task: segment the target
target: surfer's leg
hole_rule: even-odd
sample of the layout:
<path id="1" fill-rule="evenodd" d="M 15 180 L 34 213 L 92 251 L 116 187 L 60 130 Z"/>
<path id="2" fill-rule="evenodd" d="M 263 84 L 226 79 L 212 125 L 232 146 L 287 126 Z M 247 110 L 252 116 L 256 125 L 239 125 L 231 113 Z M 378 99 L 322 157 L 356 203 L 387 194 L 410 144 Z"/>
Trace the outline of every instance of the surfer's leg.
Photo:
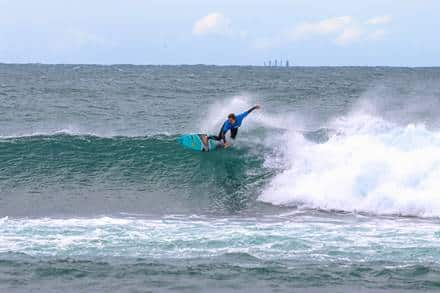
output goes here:
<path id="1" fill-rule="evenodd" d="M 235 139 L 238 132 L 238 128 L 234 128 L 232 129 L 231 130 L 231 138 L 234 139 Z"/>
<path id="2" fill-rule="evenodd" d="M 216 136 L 214 135 L 208 136 L 208 139 L 212 139 L 218 141 L 222 140 L 224 135 L 223 132 L 223 126 L 220 130 L 219 134 Z"/>
<path id="3" fill-rule="evenodd" d="M 208 144 L 208 139 L 210 138 L 206 135 L 201 135 L 202 141 L 205 146 L 209 145 Z"/>

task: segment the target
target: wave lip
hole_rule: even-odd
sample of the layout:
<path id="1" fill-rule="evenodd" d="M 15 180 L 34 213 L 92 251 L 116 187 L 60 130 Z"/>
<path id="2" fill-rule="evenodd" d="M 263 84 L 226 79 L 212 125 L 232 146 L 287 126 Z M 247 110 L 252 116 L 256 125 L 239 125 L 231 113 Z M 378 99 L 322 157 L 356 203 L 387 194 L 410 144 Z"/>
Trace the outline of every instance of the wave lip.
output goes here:
<path id="1" fill-rule="evenodd" d="M 337 135 L 333 135 L 327 142 L 320 144 L 294 140 L 295 144 L 290 144 L 284 154 L 289 166 L 274 178 L 261 194 L 259 200 L 276 205 L 296 205 L 302 207 L 355 212 L 359 211 L 377 214 L 395 214 L 428 217 L 440 217 L 440 211 L 440 141 L 440 132 L 429 130 L 423 124 L 400 126 L 375 117 L 364 115 L 336 121 L 333 126 L 338 128 Z"/>

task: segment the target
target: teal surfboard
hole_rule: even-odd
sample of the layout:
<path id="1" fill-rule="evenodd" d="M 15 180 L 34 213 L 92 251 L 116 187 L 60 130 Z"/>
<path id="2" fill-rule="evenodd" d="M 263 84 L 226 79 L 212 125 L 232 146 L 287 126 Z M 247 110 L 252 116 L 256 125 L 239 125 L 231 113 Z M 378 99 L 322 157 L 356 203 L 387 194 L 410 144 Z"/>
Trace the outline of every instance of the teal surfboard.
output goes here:
<path id="1" fill-rule="evenodd" d="M 204 138 L 208 137 L 207 136 L 206 134 L 185 134 L 178 138 L 179 143 L 180 143 L 186 148 L 199 151 L 212 151 L 222 147 L 224 145 L 220 142 L 215 140 L 208 139 L 208 143 L 206 145 L 204 142 Z"/>

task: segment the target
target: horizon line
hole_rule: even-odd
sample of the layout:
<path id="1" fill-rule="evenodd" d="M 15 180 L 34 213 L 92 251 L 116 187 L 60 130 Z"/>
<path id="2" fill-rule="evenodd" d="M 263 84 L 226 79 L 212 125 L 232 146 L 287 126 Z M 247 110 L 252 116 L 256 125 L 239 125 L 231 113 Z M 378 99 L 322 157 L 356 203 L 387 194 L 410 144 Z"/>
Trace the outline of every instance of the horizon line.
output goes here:
<path id="1" fill-rule="evenodd" d="M 154 64 L 118 63 L 55 63 L 33 62 L 0 62 L 0 65 L 46 65 L 50 66 L 59 65 L 84 66 L 149 66 L 162 67 L 170 66 L 168 67 L 189 66 L 187 67 L 194 66 L 219 67 L 247 67 L 280 68 L 307 68 L 330 67 L 340 68 L 343 67 L 365 67 L 376 68 L 380 67 L 385 68 L 436 68 L 440 67 L 440 65 L 430 65 L 426 66 L 422 65 L 294 65 L 284 66 L 286 65 L 276 66 L 260 65 L 250 64 L 246 65 L 242 64 L 214 64 L 200 63 L 162 64 Z"/>

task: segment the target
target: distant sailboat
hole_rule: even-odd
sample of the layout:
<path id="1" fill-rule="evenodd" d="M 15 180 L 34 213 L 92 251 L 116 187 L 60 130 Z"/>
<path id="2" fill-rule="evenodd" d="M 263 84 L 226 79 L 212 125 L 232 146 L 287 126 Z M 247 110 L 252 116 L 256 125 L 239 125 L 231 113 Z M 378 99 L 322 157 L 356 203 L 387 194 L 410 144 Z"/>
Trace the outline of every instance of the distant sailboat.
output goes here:
<path id="1" fill-rule="evenodd" d="M 282 66 L 289 67 L 290 65 L 290 63 L 288 59 L 286 58 L 283 62 L 283 59 L 277 59 L 265 61 L 263 63 L 265 67 L 273 67 L 271 66 L 278 67 L 284 67 Z"/>

